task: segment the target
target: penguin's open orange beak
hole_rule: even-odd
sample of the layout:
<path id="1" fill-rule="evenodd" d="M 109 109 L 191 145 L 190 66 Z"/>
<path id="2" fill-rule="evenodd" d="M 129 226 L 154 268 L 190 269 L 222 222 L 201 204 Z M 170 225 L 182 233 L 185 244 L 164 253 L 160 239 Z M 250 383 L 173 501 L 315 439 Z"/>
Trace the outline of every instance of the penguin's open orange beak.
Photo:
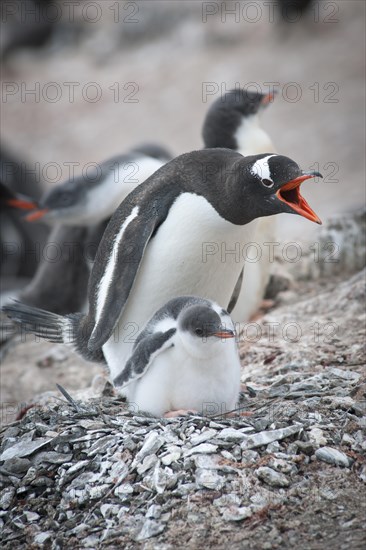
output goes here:
<path id="1" fill-rule="evenodd" d="M 300 186 L 305 180 L 316 177 L 323 177 L 319 172 L 307 172 L 309 173 L 304 173 L 300 176 L 284 184 L 276 193 L 277 198 L 286 204 L 298 214 L 318 224 L 322 224 L 321 220 L 311 208 L 307 202 L 302 196 L 300 192 Z"/>
<path id="2" fill-rule="evenodd" d="M 45 214 L 49 212 L 49 209 L 47 208 L 43 209 L 39 209 L 26 215 L 24 219 L 30 222 L 36 221 L 42 218 Z"/>

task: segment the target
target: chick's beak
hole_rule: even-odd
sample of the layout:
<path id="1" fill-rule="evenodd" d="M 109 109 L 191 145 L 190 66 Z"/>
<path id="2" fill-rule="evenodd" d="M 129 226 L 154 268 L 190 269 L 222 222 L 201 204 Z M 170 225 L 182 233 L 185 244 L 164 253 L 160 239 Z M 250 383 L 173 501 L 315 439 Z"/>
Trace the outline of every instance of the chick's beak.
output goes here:
<path id="1" fill-rule="evenodd" d="M 235 337 L 236 334 L 235 331 L 223 328 L 222 327 L 219 331 L 212 333 L 212 335 L 222 339 L 227 339 Z"/>
<path id="2" fill-rule="evenodd" d="M 314 171 L 310 172 L 304 172 L 298 177 L 285 183 L 276 193 L 277 198 L 289 206 L 294 212 L 318 224 L 322 224 L 321 220 L 311 208 L 307 202 L 302 196 L 300 192 L 300 186 L 305 180 L 317 177 L 322 177 L 321 173 Z"/>

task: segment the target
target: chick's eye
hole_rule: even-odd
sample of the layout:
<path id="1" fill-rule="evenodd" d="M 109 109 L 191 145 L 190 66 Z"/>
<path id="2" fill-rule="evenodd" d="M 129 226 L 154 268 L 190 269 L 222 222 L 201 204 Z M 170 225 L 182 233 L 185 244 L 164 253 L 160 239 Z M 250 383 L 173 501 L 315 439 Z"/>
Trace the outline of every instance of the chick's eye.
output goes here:
<path id="1" fill-rule="evenodd" d="M 195 334 L 198 336 L 203 336 L 203 330 L 198 328 L 196 329 L 195 330 Z"/>
<path id="2" fill-rule="evenodd" d="M 274 186 L 274 182 L 268 179 L 262 179 L 262 184 L 267 187 L 269 187 L 269 188 Z"/>

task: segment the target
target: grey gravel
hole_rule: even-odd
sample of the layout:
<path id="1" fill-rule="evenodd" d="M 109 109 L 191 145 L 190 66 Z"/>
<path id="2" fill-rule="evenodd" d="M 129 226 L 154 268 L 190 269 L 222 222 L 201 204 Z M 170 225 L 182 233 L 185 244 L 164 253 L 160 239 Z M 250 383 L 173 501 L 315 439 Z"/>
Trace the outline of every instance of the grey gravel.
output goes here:
<path id="1" fill-rule="evenodd" d="M 306 537 L 302 521 L 310 534 L 315 516 L 309 521 L 302 515 L 316 506 L 332 512 L 344 532 L 356 532 L 346 511 L 351 506 L 353 515 L 361 514 L 363 504 L 359 499 L 366 476 L 363 456 L 366 450 L 364 432 L 366 425 L 361 413 L 366 385 L 361 376 L 340 375 L 351 368 L 334 363 L 334 354 L 315 356 L 307 355 L 310 345 L 297 354 L 297 346 L 286 349 L 287 344 L 281 342 L 280 352 L 267 365 L 268 347 L 251 344 L 244 356 L 243 382 L 252 388 L 251 393 L 243 390 L 241 403 L 247 416 L 206 418 L 198 414 L 174 419 L 156 418 L 134 414 L 126 409 L 124 400 L 116 396 L 106 395 L 80 401 L 78 411 L 62 400 L 49 400 L 28 411 L 22 419 L 2 431 L 0 474 L 0 519 L 5 549 L 34 547 L 117 548 L 133 549 L 139 545 L 147 550 L 171 550 L 173 532 L 187 548 L 225 546 L 223 537 L 239 528 L 251 550 L 271 540 L 271 547 L 301 547 L 296 532 Z M 350 288 L 357 297 L 360 280 L 356 278 L 350 285 L 339 290 L 348 305 Z M 307 301 L 304 310 L 319 313 L 319 298 L 315 302 Z M 260 543 L 251 535 L 263 533 Z M 322 530 L 328 520 L 322 516 Z M 308 538 L 304 547 L 312 548 Z M 351 330 L 357 330 L 358 320 Z"/>
<path id="2" fill-rule="evenodd" d="M 336 465 L 346 467 L 346 468 L 350 466 L 352 462 L 347 455 L 341 452 L 336 449 L 329 447 L 320 447 L 315 453 L 316 458 L 325 462 Z"/>

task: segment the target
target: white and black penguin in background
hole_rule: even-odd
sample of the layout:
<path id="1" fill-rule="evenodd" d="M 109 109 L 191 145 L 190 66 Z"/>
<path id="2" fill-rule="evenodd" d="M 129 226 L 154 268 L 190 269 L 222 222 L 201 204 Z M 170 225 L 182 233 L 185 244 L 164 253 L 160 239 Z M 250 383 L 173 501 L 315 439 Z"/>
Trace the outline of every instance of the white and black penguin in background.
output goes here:
<path id="1" fill-rule="evenodd" d="M 38 202 L 34 202 L 34 210 L 26 215 L 25 219 L 31 222 L 40 220 L 51 225 L 94 226 L 109 218 L 128 194 L 173 157 L 160 145 L 148 144 L 136 147 L 128 153 L 119 155 L 106 160 L 96 167 L 92 174 L 87 173 L 69 180 L 53 188 L 44 194 Z"/>
<path id="2" fill-rule="evenodd" d="M 12 194 L 5 186 L 1 187 L 1 203 L 3 207 L 14 208 L 31 212 L 24 218 L 30 221 L 45 221 L 53 226 L 46 245 L 58 251 L 56 260 L 51 262 L 46 253 L 41 255 L 41 260 L 32 280 L 25 288 L 13 291 L 2 297 L 3 304 L 13 297 L 24 303 L 60 314 L 85 310 L 86 304 L 88 279 L 90 274 L 90 265 L 109 219 L 117 207 L 130 191 L 171 158 L 169 151 L 157 144 L 146 144 L 136 147 L 127 154 L 117 156 L 101 164 L 99 177 L 94 181 L 81 177 L 66 182 L 50 190 L 37 202 L 22 195 Z"/>
<path id="3" fill-rule="evenodd" d="M 275 148 L 269 136 L 261 126 L 261 116 L 266 107 L 274 100 L 275 93 L 264 94 L 242 88 L 236 88 L 219 97 L 211 106 L 205 118 L 202 131 L 205 148 L 224 147 L 235 150 L 245 156 L 263 153 L 275 153 Z M 274 217 L 266 217 L 254 221 L 255 229 L 253 240 L 256 244 L 255 254 L 260 250 L 260 256 L 256 262 L 246 261 L 235 288 L 229 304 L 225 304 L 236 323 L 247 322 L 260 307 L 270 275 L 270 264 L 268 250 L 264 243 L 275 241 L 276 227 L 276 221 Z M 242 248 L 239 253 L 243 253 Z"/>
<path id="4" fill-rule="evenodd" d="M 247 243 L 252 240 L 251 222 L 258 217 L 282 213 L 298 214 L 318 223 L 322 223 L 299 192 L 301 182 L 321 174 L 314 172 L 304 173 L 294 161 L 282 155 L 266 154 L 244 157 L 239 153 L 225 149 L 206 149 L 181 155 L 169 162 L 128 195 L 111 218 L 98 249 L 89 282 L 89 312 L 63 316 L 55 316 L 51 323 L 48 315 L 33 309 L 24 314 L 24 306 L 17 304 L 7 306 L 4 311 L 14 320 L 27 326 L 29 319 L 50 327 L 58 341 L 68 342 L 87 360 L 107 362 L 112 380 L 121 375 L 133 351 L 134 342 L 148 321 L 162 305 L 179 296 L 197 295 L 224 305 L 228 303 L 243 266 L 232 254 L 223 262 L 220 254 L 212 247 L 212 243 L 225 241 L 228 249 L 233 249 L 235 242 Z"/>

